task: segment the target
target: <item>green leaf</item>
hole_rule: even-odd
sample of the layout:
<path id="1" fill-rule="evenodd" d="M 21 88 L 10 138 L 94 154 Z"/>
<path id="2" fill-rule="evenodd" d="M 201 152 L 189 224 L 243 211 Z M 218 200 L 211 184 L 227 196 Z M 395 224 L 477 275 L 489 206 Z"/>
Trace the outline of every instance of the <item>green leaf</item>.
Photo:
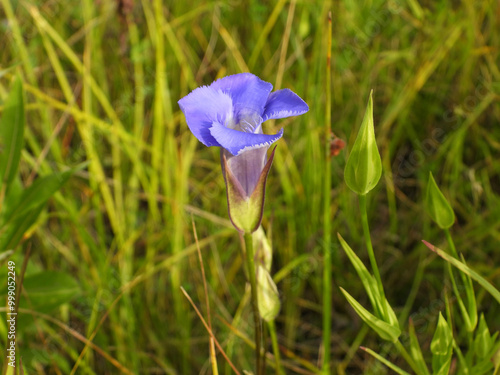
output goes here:
<path id="1" fill-rule="evenodd" d="M 395 313 L 387 300 L 383 300 L 374 277 L 372 276 L 363 263 L 342 237 L 339 233 L 337 235 L 342 246 L 354 267 L 367 293 L 376 316 L 389 324 L 398 328 L 399 330 L 399 323 Z M 383 303 L 386 303 L 386 309 L 383 308 Z M 387 311 L 387 316 L 385 315 L 384 311 Z"/>
<path id="2" fill-rule="evenodd" d="M 481 315 L 478 328 L 476 332 L 474 343 L 474 347 L 477 357 L 482 359 L 487 357 L 493 345 L 493 341 L 485 320 L 483 313 Z"/>
<path id="3" fill-rule="evenodd" d="M 26 291 L 30 301 L 29 305 L 20 304 L 37 311 L 47 313 L 52 311 L 56 308 L 65 303 L 69 302 L 81 292 L 80 284 L 72 277 L 66 273 L 55 271 L 45 271 L 32 275 L 26 276 L 23 282 L 23 287 Z"/>
<path id="4" fill-rule="evenodd" d="M 416 369 L 417 375 L 430 375 L 422 353 L 415 331 L 414 325 L 412 320 L 410 318 L 409 322 L 409 326 L 410 348 L 410 355 L 414 362 L 417 367 Z"/>
<path id="5" fill-rule="evenodd" d="M 5 222 L 12 220 L 24 214 L 37 206 L 45 203 L 56 192 L 64 185 L 72 174 L 75 173 L 76 169 L 72 169 L 70 170 L 56 173 L 36 179 L 32 184 L 20 194 L 17 205 L 11 208 L 5 215 Z"/>
<path id="6" fill-rule="evenodd" d="M 440 312 L 437 326 L 431 343 L 431 351 L 433 355 L 432 360 L 433 375 L 447 375 L 450 368 L 453 349 L 453 336 L 450 328 Z"/>
<path id="7" fill-rule="evenodd" d="M 0 182 L 8 187 L 10 183 L 16 175 L 23 145 L 25 119 L 22 83 L 18 76 L 14 82 L 9 95 L 5 103 L 0 122 Z"/>
<path id="8" fill-rule="evenodd" d="M 25 233 L 36 221 L 41 212 L 43 211 L 44 206 L 43 204 L 36 207 L 22 215 L 13 220 L 7 225 L 3 226 L 0 230 L 0 252 L 8 250 L 14 249 L 22 238 Z"/>
<path id="9" fill-rule="evenodd" d="M 37 179 L 32 185 L 20 193 L 14 204 L 8 206 L 8 211 L 4 216 L 4 222 L 0 230 L 0 252 L 6 250 L 13 249 L 19 242 L 24 234 L 36 221 L 39 215 L 42 211 L 49 198 L 64 185 L 73 173 L 84 166 L 84 164 L 76 168 L 64 172 L 60 172 Z"/>
<path id="10" fill-rule="evenodd" d="M 440 190 L 435 181 L 431 172 L 429 174 L 429 181 L 427 186 L 426 203 L 426 207 L 429 214 L 433 220 L 437 223 L 440 228 L 445 229 L 449 228 L 453 225 L 455 220 L 455 216 L 452 208 L 443 194 Z"/>
<path id="11" fill-rule="evenodd" d="M 377 146 L 375 136 L 373 118 L 373 109 L 372 90 L 362 124 L 346 164 L 344 176 L 345 182 L 351 190 L 360 195 L 364 195 L 373 189 L 377 184 L 380 179 L 382 172 L 382 167 L 381 158 Z"/>
<path id="12" fill-rule="evenodd" d="M 350 260 L 358 275 L 370 300 L 371 304 L 376 316 L 382 319 L 384 318 L 383 309 L 383 303 L 381 300 L 380 295 L 377 284 L 374 277 L 372 276 L 363 263 L 355 253 L 346 242 L 339 233 L 337 235 L 343 249 Z"/>
<path id="13" fill-rule="evenodd" d="M 356 312 L 366 324 L 372 328 L 382 339 L 392 342 L 396 342 L 401 334 L 401 331 L 398 326 L 392 325 L 378 318 L 372 314 L 367 310 L 358 302 L 346 291 L 340 287 L 342 292 L 350 304 Z"/>
<path id="14" fill-rule="evenodd" d="M 422 242 L 430 249 L 438 254 L 442 258 L 461 271 L 468 275 L 475 280 L 485 289 L 500 303 L 500 291 L 493 286 L 492 284 L 466 265 L 435 246 L 424 240 Z"/>

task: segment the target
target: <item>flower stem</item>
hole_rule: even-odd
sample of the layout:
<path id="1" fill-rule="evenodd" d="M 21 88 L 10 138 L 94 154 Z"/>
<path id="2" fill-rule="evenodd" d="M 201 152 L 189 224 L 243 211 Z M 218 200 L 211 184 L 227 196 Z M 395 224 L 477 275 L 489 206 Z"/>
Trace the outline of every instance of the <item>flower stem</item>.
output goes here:
<path id="1" fill-rule="evenodd" d="M 457 286 L 453 270 L 451 264 L 447 262 L 449 275 L 452 283 L 453 290 L 457 299 L 459 306 L 462 311 L 463 317 L 467 328 L 469 343 L 472 343 L 473 337 L 473 333 L 475 326 L 474 322 L 471 321 L 470 308 L 471 302 L 475 305 L 475 301 L 474 291 L 470 283 L 470 278 L 464 273 L 459 271 L 460 276 L 465 290 L 468 304 L 466 309 Z M 447 227 L 444 231 L 451 251 L 451 255 L 458 260 L 460 260 L 453 240 L 450 232 Z"/>
<path id="2" fill-rule="evenodd" d="M 398 339 L 394 344 L 402 356 L 410 366 L 415 372 L 416 374 L 420 374 L 421 372 L 410 355 L 402 344 Z"/>
<path id="3" fill-rule="evenodd" d="M 368 253 L 372 269 L 377 282 L 377 284 L 382 302 L 384 317 L 387 317 L 387 307 L 385 301 L 385 293 L 383 287 L 379 270 L 377 264 L 371 240 L 367 214 L 366 199 L 366 195 L 359 195 L 359 203 L 361 215 L 361 218 L 364 236 Z"/>
<path id="4" fill-rule="evenodd" d="M 274 320 L 272 320 L 268 322 L 269 331 L 270 333 L 273 350 L 274 355 L 275 359 L 275 363 L 276 375 L 282 375 L 283 373 L 281 366 L 280 354 L 279 349 L 277 338 L 276 329 L 275 325 Z"/>
<path id="5" fill-rule="evenodd" d="M 328 141 L 325 147 L 324 196 L 323 219 L 323 236 L 324 248 L 323 271 L 323 309 L 322 313 L 323 320 L 322 324 L 323 330 L 323 356 L 322 371 L 325 375 L 330 374 L 331 330 L 331 307 L 332 303 L 331 290 L 331 262 L 331 207 L 331 159 Z M 331 14 L 329 11 L 328 16 L 327 57 L 326 82 L 326 102 L 325 125 L 325 139 L 328 140 L 331 136 L 331 68 L 332 25 Z"/>
<path id="6" fill-rule="evenodd" d="M 444 229 L 445 234 L 447 239 L 447 241 L 450 247 L 452 255 L 453 256 L 457 259 L 459 259 L 457 251 L 450 233 L 449 229 Z"/>
<path id="7" fill-rule="evenodd" d="M 261 320 L 259 313 L 257 297 L 257 292 L 256 271 L 254 259 L 253 238 L 251 233 L 244 233 L 245 247 L 248 275 L 251 287 L 251 300 L 254 319 L 255 337 L 256 353 L 255 351 L 256 361 L 256 369 L 257 375 L 262 375 L 261 362 L 261 352 L 262 330 Z"/>

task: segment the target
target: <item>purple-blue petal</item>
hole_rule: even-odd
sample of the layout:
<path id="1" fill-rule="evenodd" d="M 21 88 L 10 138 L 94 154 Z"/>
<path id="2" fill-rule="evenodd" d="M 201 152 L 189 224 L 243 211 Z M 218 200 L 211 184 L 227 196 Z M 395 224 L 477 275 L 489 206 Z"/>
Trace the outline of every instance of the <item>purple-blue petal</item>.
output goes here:
<path id="1" fill-rule="evenodd" d="M 226 93 L 232 98 L 236 122 L 239 122 L 239 113 L 255 113 L 262 114 L 272 88 L 272 84 L 264 81 L 250 73 L 242 73 L 239 74 L 228 76 L 215 81 L 210 87 L 216 90 L 221 90 Z"/>
<path id="2" fill-rule="evenodd" d="M 233 114 L 233 104 L 230 96 L 220 90 L 215 90 L 211 87 L 204 86 L 196 89 L 186 96 L 178 101 L 178 103 L 186 118 L 186 121 L 191 131 L 201 143 L 207 146 L 221 146 L 210 133 L 210 128 L 213 122 L 218 122 L 225 123 Z"/>
<path id="3" fill-rule="evenodd" d="M 277 134 L 272 135 L 248 133 L 228 128 L 215 121 L 210 129 L 210 133 L 220 145 L 222 147 L 228 150 L 231 154 L 236 155 L 240 154 L 243 152 L 262 147 L 268 147 L 283 136 L 283 128 Z"/>
<path id="4" fill-rule="evenodd" d="M 308 105 L 297 95 L 288 89 L 281 89 L 270 94 L 268 99 L 262 116 L 264 121 L 271 119 L 276 119 L 299 115 L 306 113 L 309 109 Z"/>

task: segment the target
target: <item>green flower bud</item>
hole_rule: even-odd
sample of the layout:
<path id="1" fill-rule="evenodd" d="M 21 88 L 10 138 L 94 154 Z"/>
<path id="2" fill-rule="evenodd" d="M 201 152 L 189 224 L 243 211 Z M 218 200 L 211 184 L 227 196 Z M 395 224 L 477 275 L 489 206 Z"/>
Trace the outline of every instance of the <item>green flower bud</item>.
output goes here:
<path id="1" fill-rule="evenodd" d="M 272 278 L 269 273 L 264 267 L 259 265 L 257 268 L 257 298 L 259 311 L 261 318 L 267 322 L 274 320 L 278 314 L 280 309 L 280 302 L 278 290 Z"/>
<path id="2" fill-rule="evenodd" d="M 377 184 L 380 179 L 382 172 L 382 167 L 381 158 L 377 147 L 374 130 L 373 115 L 373 108 L 372 93 L 371 91 L 368 104 L 362 124 L 346 164 L 344 176 L 345 182 L 351 190 L 360 195 L 364 195 L 373 189 Z"/>
<path id="3" fill-rule="evenodd" d="M 427 210 L 433 220 L 437 223 L 439 227 L 443 229 L 447 229 L 451 227 L 455 220 L 455 216 L 453 210 L 448 202 L 440 190 L 435 181 L 431 172 L 429 175 L 429 181 L 427 186 L 426 203 Z"/>

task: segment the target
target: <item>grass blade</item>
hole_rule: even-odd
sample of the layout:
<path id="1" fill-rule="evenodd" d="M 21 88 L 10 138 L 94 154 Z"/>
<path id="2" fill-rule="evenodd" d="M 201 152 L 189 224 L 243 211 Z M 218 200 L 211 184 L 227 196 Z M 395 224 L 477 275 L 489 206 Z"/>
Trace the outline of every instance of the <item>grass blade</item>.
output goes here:
<path id="1" fill-rule="evenodd" d="M 461 271 L 468 275 L 475 280 L 484 288 L 500 303 L 500 291 L 497 289 L 488 281 L 476 272 L 463 263 L 454 258 L 435 246 L 424 240 L 422 241 L 429 249 L 433 251 L 442 258 Z"/>
<path id="2" fill-rule="evenodd" d="M 21 80 L 18 76 L 14 82 L 10 93 L 5 103 L 0 122 L 0 178 L 2 182 L 2 191 L 4 192 L 16 175 L 21 155 L 21 151 L 23 146 L 23 141 L 25 120 L 22 84 Z"/>

